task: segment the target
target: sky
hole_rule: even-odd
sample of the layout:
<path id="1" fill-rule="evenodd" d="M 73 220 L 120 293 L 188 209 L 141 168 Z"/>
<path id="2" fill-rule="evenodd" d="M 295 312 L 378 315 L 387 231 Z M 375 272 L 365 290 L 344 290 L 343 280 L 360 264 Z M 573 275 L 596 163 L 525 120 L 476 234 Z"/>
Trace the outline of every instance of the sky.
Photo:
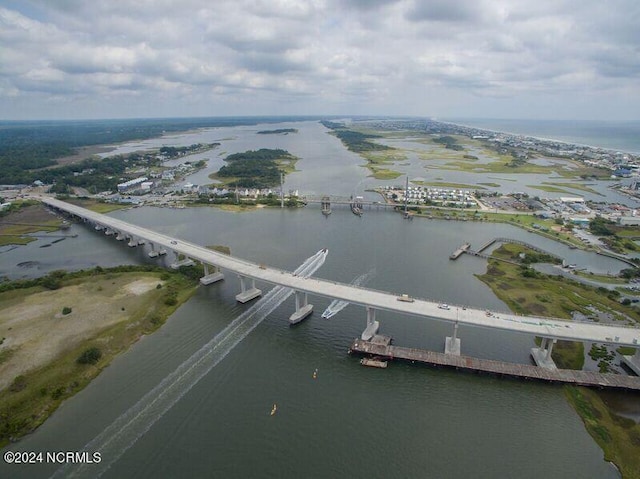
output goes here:
<path id="1" fill-rule="evenodd" d="M 581 119 L 640 120 L 640 0 L 117 0 L 0 0 L 0 120 L 275 115 L 377 115 L 451 118 Z"/>

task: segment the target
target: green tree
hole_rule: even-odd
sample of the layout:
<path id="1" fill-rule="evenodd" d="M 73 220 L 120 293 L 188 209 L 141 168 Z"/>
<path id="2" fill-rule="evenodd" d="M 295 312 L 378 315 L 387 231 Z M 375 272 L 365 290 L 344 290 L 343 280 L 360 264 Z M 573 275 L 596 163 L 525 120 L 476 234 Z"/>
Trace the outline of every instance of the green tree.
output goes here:
<path id="1" fill-rule="evenodd" d="M 102 353 L 100 349 L 96 347 L 91 347 L 83 352 L 77 359 L 76 362 L 79 364 L 95 364 L 101 359 Z"/>

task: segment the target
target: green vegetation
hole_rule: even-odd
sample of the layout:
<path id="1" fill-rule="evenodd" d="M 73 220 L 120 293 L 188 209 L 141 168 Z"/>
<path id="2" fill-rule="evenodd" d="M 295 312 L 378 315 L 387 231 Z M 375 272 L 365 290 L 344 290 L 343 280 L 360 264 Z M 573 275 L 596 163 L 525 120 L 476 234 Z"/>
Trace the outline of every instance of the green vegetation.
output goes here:
<path id="1" fill-rule="evenodd" d="M 67 315 L 71 313 L 73 308 L 66 306 L 62 308 L 62 315 Z"/>
<path id="2" fill-rule="evenodd" d="M 619 346 L 616 350 L 617 353 L 621 355 L 630 356 L 634 355 L 636 351 L 636 348 L 632 347 Z"/>
<path id="3" fill-rule="evenodd" d="M 78 148 L 97 145 L 105 145 L 157 137 L 166 133 L 186 131 L 196 128 L 256 124 L 255 120 L 250 119 L 210 118 L 186 118 L 182 119 L 158 119 L 58 121 L 54 122 L 33 121 L 19 122 L 0 122 L 0 184 L 27 184 L 38 178 L 38 173 L 45 173 L 43 169 L 57 165 L 56 160 L 76 153 Z"/>
<path id="4" fill-rule="evenodd" d="M 578 190 L 600 196 L 604 196 L 604 195 L 593 189 L 588 186 L 588 185 L 576 182 L 542 182 L 542 185 L 546 185 L 555 186 L 561 188 L 566 188 L 574 190 Z"/>
<path id="5" fill-rule="evenodd" d="M 339 138 L 348 150 L 359 154 L 368 161 L 366 166 L 371 172 L 373 177 L 377 179 L 386 180 L 398 178 L 402 173 L 386 168 L 382 166 L 406 159 L 405 155 L 398 150 L 369 140 L 383 137 L 382 135 L 370 133 L 369 131 L 358 131 L 347 128 L 341 124 L 327 121 L 323 121 L 322 124 L 326 127 L 332 130 L 332 134 Z"/>
<path id="6" fill-rule="evenodd" d="M 612 236 L 616 233 L 609 227 L 614 225 L 615 223 L 602 217 L 598 216 L 589 221 L 589 231 L 595 235 L 602 236 Z"/>
<path id="7" fill-rule="evenodd" d="M 457 139 L 451 136 L 443 136 L 432 139 L 432 142 L 443 145 L 448 149 L 456 151 L 463 151 L 464 147 L 458 144 Z M 464 155 L 465 158 L 473 160 L 477 160 L 478 158 L 472 155 Z"/>
<path id="8" fill-rule="evenodd" d="M 601 241 L 606 244 L 608 248 L 617 253 L 632 253 L 637 252 L 640 248 L 633 240 L 639 233 L 638 226 L 623 226 L 601 217 L 597 216 L 590 221 L 589 226 L 590 232 L 600 237 Z"/>
<path id="9" fill-rule="evenodd" d="M 214 148 L 221 145 L 216 142 L 217 143 L 205 144 L 193 144 L 189 146 L 178 147 L 170 146 L 164 146 L 160 148 L 159 152 L 164 156 L 170 159 L 177 158 L 183 156 L 206 151 Z"/>
<path id="10" fill-rule="evenodd" d="M 384 168 L 381 168 L 369 165 L 368 167 L 372 173 L 371 177 L 372 175 L 376 179 L 384 180 L 388 180 L 395 179 L 403 175 L 402 173 Z"/>
<path id="11" fill-rule="evenodd" d="M 270 134 L 282 134 L 297 133 L 298 131 L 297 129 L 293 128 L 282 128 L 284 129 L 264 130 L 258 131 L 257 134 L 267 135 Z"/>
<path id="12" fill-rule="evenodd" d="M 616 414 L 608 407 L 601 394 L 595 391 L 580 387 L 565 386 L 564 390 L 567 398 L 582 419 L 587 430 L 604 452 L 604 459 L 613 463 L 618 467 L 624 479 L 640 479 L 640 456 L 637 451 L 640 446 L 640 424 L 636 424 L 632 419 L 625 418 Z"/>
<path id="13" fill-rule="evenodd" d="M 90 210 L 95 212 L 104 214 L 121 209 L 125 209 L 130 207 L 130 205 L 119 204 L 113 203 L 108 203 L 104 201 L 91 198 L 81 198 L 83 197 L 73 198 L 63 197 L 61 198 L 57 198 L 70 203 Z"/>
<path id="14" fill-rule="evenodd" d="M 31 200 L 13 202 L 11 206 L 0 213 L 0 246 L 12 244 L 21 245 L 26 244 L 36 239 L 26 235 L 40 231 L 49 232 L 57 230 L 63 225 L 63 221 L 59 218 L 53 217 L 45 211 L 37 201 Z"/>
<path id="15" fill-rule="evenodd" d="M 546 166 L 530 163 L 526 157 L 520 156 L 520 152 L 511 151 L 496 144 L 459 135 L 437 136 L 434 140 L 433 135 L 428 135 L 421 143 L 433 146 L 438 145 L 444 148 L 436 147 L 430 151 L 419 151 L 420 158 L 427 161 L 436 160 L 450 160 L 445 165 L 439 164 L 433 168 L 474 173 L 543 174 L 549 175 L 555 173 L 564 178 L 573 178 L 577 177 L 609 179 L 608 171 L 587 166 L 581 162 L 568 159 L 563 159 Z M 492 161 L 478 163 L 478 153 Z M 447 145 L 455 145 L 455 151 L 447 147 Z M 446 140 L 435 141 L 445 137 Z M 500 185 L 487 185 L 496 187 Z M 416 136 L 414 131 L 411 136 Z"/>
<path id="16" fill-rule="evenodd" d="M 527 185 L 527 187 L 551 193 L 554 193 L 571 194 L 571 192 L 559 187 L 550 185 L 542 183 L 543 184 Z"/>
<path id="17" fill-rule="evenodd" d="M 369 141 L 371 139 L 380 138 L 383 136 L 369 133 L 364 133 L 347 128 L 340 124 L 327 121 L 320 122 L 326 127 L 330 129 L 335 136 L 339 138 L 349 151 L 360 153 L 374 151 L 393 150 L 393 148 Z"/>
<path id="18" fill-rule="evenodd" d="M 438 181 L 411 181 L 411 183 L 418 185 L 424 186 L 428 186 L 440 188 L 449 188 L 471 190 L 485 190 L 486 188 L 468 184 L 450 182 Z"/>
<path id="19" fill-rule="evenodd" d="M 493 292 L 515 312 L 522 314 L 531 314 L 563 318 L 569 318 L 572 311 L 578 311 L 592 318 L 594 310 L 611 313 L 616 319 L 639 318 L 637 311 L 619 303 L 617 296 L 605 288 L 593 288 L 562 277 L 549 276 L 539 273 L 527 274 L 528 268 L 491 259 L 485 274 L 477 277 L 492 288 Z M 623 418 L 613 413 L 596 391 L 566 386 L 565 390 L 569 401 L 581 417 L 588 431 L 604 451 L 605 459 L 615 463 L 621 471 L 624 478 L 640 478 L 640 457 L 637 453 L 640 442 L 640 425 L 629 419 Z M 552 357 L 560 368 L 582 369 L 584 357 L 583 343 L 558 341 L 553 350 Z M 528 257 L 533 254 L 520 245 L 505 244 L 492 253 L 497 257 L 513 260 L 522 252 Z M 605 347 L 593 346 L 589 355 L 595 360 L 600 360 L 599 365 L 602 372 L 608 372 L 611 355 Z"/>
<path id="20" fill-rule="evenodd" d="M 228 164 L 224 166 L 216 173 L 210 176 L 211 178 L 224 179 L 226 185 L 234 187 L 257 188 L 268 188 L 280 184 L 280 174 L 289 168 L 289 172 L 298 159 L 285 150 L 279 149 L 261 149 L 256 151 L 252 150 L 227 156 L 225 160 Z"/>
<path id="21" fill-rule="evenodd" d="M 70 346 L 49 364 L 17 376 L 0 396 L 0 447 L 36 429 L 63 401 L 81 390 L 110 363 L 115 356 L 124 351 L 142 336 L 151 333 L 161 326 L 169 315 L 196 291 L 197 281 L 191 278 L 198 274 L 184 270 L 175 272 L 152 266 L 121 266 L 107 269 L 99 268 L 84 271 L 52 273 L 63 293 L 65 287 L 87 283 L 88 278 L 92 284 L 101 283 L 105 289 L 116 288 L 120 277 L 129 281 L 150 276 L 152 280 L 162 280 L 166 286 L 159 289 L 153 288 L 135 300 L 135 307 L 127 307 L 127 319 L 108 326 L 79 344 Z M 0 283 L 0 301 L 17 301 L 44 290 L 46 281 L 45 277 Z M 95 294 L 110 296 L 111 292 L 98 288 Z M 175 304 L 166 305 L 166 297 L 175 297 Z M 12 352 L 3 350 L 1 355 L 10 356 Z"/>
<path id="22" fill-rule="evenodd" d="M 64 194 L 69 193 L 72 187 L 78 187 L 85 188 L 93 194 L 104 191 L 115 191 L 118 183 L 122 182 L 127 177 L 126 173 L 128 169 L 137 169 L 143 167 L 159 166 L 162 162 L 153 155 L 132 153 L 127 155 L 118 155 L 102 159 L 96 158 L 88 158 L 76 163 L 39 170 L 24 170 L 7 177 L 5 181 L 9 183 L 21 183 L 30 184 L 37 180 L 49 185 L 55 185 L 51 188 L 51 192 Z"/>
<path id="23" fill-rule="evenodd" d="M 602 288 L 596 288 L 573 281 L 562 276 L 552 276 L 543 274 L 529 268 L 523 264 L 512 264 L 491 259 L 485 274 L 478 276 L 480 280 L 490 286 L 496 295 L 502 300 L 515 312 L 521 314 L 531 314 L 559 318 L 570 318 L 573 311 L 577 311 L 589 317 L 594 317 L 594 310 L 609 313 L 618 320 L 627 322 L 631 318 L 637 321 L 640 317 L 640 313 L 634 309 L 619 303 L 619 293 Z M 505 244 L 493 252 L 494 257 L 516 261 L 520 253 L 525 252 L 525 257 L 535 257 L 536 253 L 523 246 L 512 244 Z"/>
<path id="24" fill-rule="evenodd" d="M 91 347 L 82 352 L 82 354 L 77 358 L 76 362 L 79 364 L 90 364 L 94 365 L 101 359 L 102 353 L 100 349 L 96 347 Z"/>

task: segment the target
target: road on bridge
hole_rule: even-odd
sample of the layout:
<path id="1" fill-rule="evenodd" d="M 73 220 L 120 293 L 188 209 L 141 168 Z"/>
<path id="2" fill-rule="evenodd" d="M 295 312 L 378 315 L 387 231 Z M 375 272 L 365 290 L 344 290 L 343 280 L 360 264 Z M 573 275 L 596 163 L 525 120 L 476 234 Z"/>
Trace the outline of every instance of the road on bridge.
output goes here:
<path id="1" fill-rule="evenodd" d="M 450 306 L 446 308 L 437 302 L 422 299 L 400 300 L 398 294 L 374 290 L 321 279 L 300 277 L 291 272 L 255 263 L 239 258 L 222 254 L 192 243 L 144 228 L 49 197 L 33 197 L 46 204 L 89 221 L 152 243 L 182 254 L 192 259 L 230 271 L 242 276 L 291 288 L 295 290 L 351 303 L 375 309 L 407 314 L 424 318 L 441 320 L 480 327 L 515 331 L 542 337 L 575 341 L 589 341 L 637 347 L 640 342 L 640 328 L 570 321 L 531 316 L 522 316 L 500 312 L 491 312 L 479 309 Z"/>

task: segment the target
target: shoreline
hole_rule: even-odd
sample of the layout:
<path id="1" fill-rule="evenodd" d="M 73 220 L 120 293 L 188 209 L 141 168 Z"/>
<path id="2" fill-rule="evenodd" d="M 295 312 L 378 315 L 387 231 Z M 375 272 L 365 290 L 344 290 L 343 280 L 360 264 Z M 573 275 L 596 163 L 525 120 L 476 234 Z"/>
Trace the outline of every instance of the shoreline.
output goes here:
<path id="1" fill-rule="evenodd" d="M 4 377 L 0 402 L 0 448 L 35 431 L 66 400 L 71 398 L 85 387 L 118 356 L 146 336 L 160 329 L 177 309 L 192 297 L 198 286 L 178 273 L 151 271 L 143 267 L 125 266 L 66 273 L 59 289 L 51 290 L 39 286 L 0 293 L 6 301 L 3 313 L 41 301 L 46 297 L 49 305 L 54 300 L 60 310 L 61 300 L 72 311 L 63 316 L 56 315 L 55 325 L 43 336 L 30 325 L 34 320 L 24 314 L 2 320 L 4 325 L 9 321 L 12 326 L 4 341 L 2 368 Z M 78 358 L 92 346 L 99 349 L 101 356 L 94 362 L 79 365 Z M 12 359 L 18 360 L 20 355 L 31 358 L 32 364 L 25 367 L 22 361 L 11 366 Z M 110 317 L 108 325 L 90 318 L 106 315 Z M 68 321 L 84 324 L 84 329 L 80 330 Z M 48 323 L 52 320 L 45 314 L 39 319 Z M 71 294 L 78 289 L 86 290 L 83 295 Z M 97 298 L 92 301 L 82 297 L 86 294 Z M 60 336 L 59 341 L 51 341 L 54 333 Z M 108 293 L 115 288 L 117 294 Z"/>
<path id="2" fill-rule="evenodd" d="M 640 155 L 640 151 L 621 149 L 592 145 L 566 140 L 537 136 L 526 133 L 521 133 L 499 130 L 467 124 L 459 123 L 448 120 L 437 120 L 438 122 L 450 125 L 483 131 L 495 134 L 501 134 L 526 138 L 546 142 L 559 143 L 568 146 L 572 146 L 597 150 L 613 153 L 627 153 L 633 155 Z M 517 120 L 497 120 L 500 121 L 519 121 Z M 543 122 L 547 120 L 535 120 Z M 565 120 L 568 122 L 571 120 Z"/>

